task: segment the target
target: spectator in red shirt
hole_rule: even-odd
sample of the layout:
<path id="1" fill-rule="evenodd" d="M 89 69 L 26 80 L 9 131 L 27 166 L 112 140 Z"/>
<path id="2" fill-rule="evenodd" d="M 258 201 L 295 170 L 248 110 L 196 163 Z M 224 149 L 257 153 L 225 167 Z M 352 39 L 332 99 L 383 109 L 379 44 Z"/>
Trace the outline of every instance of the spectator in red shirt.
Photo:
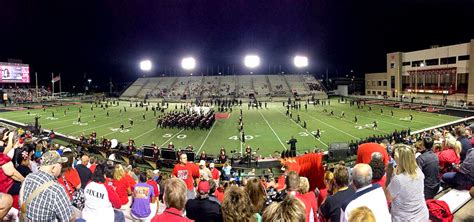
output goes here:
<path id="1" fill-rule="evenodd" d="M 62 156 L 67 158 L 68 162 L 62 163 L 62 172 L 60 176 L 58 178 L 58 182 L 63 186 L 71 201 L 73 195 L 75 191 L 80 189 L 81 187 L 81 181 L 78 172 L 72 166 L 74 159 L 75 154 L 71 151 L 65 151 Z"/>
<path id="2" fill-rule="evenodd" d="M 153 187 L 154 194 L 154 198 L 155 196 L 156 200 L 154 203 L 152 201 L 150 207 L 156 207 L 156 212 L 158 212 L 159 206 L 159 197 L 160 193 L 157 182 L 154 180 L 153 179 L 154 174 L 152 170 L 147 170 L 146 173 L 147 178 L 147 182 L 145 182 Z"/>
<path id="3" fill-rule="evenodd" d="M 318 206 L 317 197 L 315 191 L 309 191 L 310 183 L 309 185 L 309 180 L 305 177 L 300 177 L 300 185 L 298 190 L 300 194 L 299 200 L 304 200 L 303 203 L 305 203 L 306 221 L 313 221 L 317 222 L 318 220 L 317 214 L 318 210 Z M 319 193 L 319 190 L 318 192 L 316 188 L 317 193 Z"/>
<path id="4" fill-rule="evenodd" d="M 199 185 L 199 176 L 200 178 L 198 167 L 196 167 L 196 165 L 187 162 L 187 155 L 185 154 L 181 154 L 180 157 L 180 163 L 175 165 L 174 170 L 173 168 L 172 174 L 185 182 L 187 187 L 187 198 L 190 199 L 194 199 L 195 197 L 194 182 Z"/>
<path id="5" fill-rule="evenodd" d="M 218 185 L 219 183 L 219 181 L 221 173 L 217 168 L 216 170 L 214 163 L 210 163 L 209 165 L 211 172 L 213 181 L 214 180 Z"/>
<path id="6" fill-rule="evenodd" d="M 118 195 L 120 200 L 120 204 L 122 205 L 122 209 L 127 209 L 130 207 L 131 203 L 131 198 L 128 196 L 132 194 L 132 186 L 129 181 L 125 176 L 125 172 L 121 164 L 117 164 L 114 171 L 113 175 L 113 179 L 112 181 L 116 191 Z"/>
<path id="7" fill-rule="evenodd" d="M 356 165 L 357 164 L 362 163 L 369 164 L 372 158 L 372 153 L 377 152 L 381 153 L 382 155 L 382 159 L 383 161 L 385 166 L 387 165 L 390 159 L 385 147 L 380 144 L 376 143 L 366 143 L 359 145 L 357 153 Z"/>
<path id="8" fill-rule="evenodd" d="M 444 173 L 449 172 L 451 168 L 453 163 L 455 164 L 459 164 L 460 163 L 461 143 L 455 139 L 452 135 L 448 135 L 446 139 L 445 146 L 442 151 L 436 153 L 438 156 L 440 169 L 440 173 Z"/>
<path id="9" fill-rule="evenodd" d="M 313 199 L 308 196 L 305 196 L 299 192 L 300 188 L 300 178 L 299 176 L 296 172 L 292 171 L 288 173 L 288 175 L 286 179 L 286 188 L 287 194 L 295 197 L 304 203 L 305 208 L 306 220 L 306 221 L 310 221 L 311 214 L 313 217 L 315 217 L 317 211 L 316 203 L 313 203 Z M 314 196 L 314 202 L 316 202 L 316 196 Z M 313 206 L 316 207 L 316 209 L 313 209 Z M 309 190 L 309 186 L 308 184 L 308 188 Z"/>
<path id="10" fill-rule="evenodd" d="M 163 200 L 166 207 L 165 211 L 161 214 L 154 217 L 151 221 L 154 222 L 165 222 L 169 221 L 178 222 L 193 222 L 184 216 L 183 213 L 187 198 L 186 194 L 187 190 L 187 186 L 183 180 L 176 178 L 172 178 L 167 180 L 164 187 L 164 191 Z"/>

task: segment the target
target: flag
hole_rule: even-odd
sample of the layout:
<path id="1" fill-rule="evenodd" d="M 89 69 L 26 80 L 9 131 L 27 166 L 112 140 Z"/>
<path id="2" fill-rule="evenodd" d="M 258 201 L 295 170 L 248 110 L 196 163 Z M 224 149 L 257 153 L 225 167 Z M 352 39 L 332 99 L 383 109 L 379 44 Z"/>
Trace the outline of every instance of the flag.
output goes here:
<path id="1" fill-rule="evenodd" d="M 53 83 L 58 82 L 56 81 L 60 81 L 61 78 L 59 74 L 58 76 L 54 77 L 52 80 Z"/>

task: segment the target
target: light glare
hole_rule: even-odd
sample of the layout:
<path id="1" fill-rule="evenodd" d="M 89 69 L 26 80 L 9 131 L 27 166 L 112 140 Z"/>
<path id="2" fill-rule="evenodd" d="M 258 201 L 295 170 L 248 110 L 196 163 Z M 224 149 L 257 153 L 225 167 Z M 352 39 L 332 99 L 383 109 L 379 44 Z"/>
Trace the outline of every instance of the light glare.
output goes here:
<path id="1" fill-rule="evenodd" d="M 308 58 L 304 56 L 295 56 L 294 59 L 294 64 L 297 68 L 301 68 L 309 66 L 308 65 Z"/>
<path id="2" fill-rule="evenodd" d="M 143 71 L 150 71 L 152 67 L 152 64 L 150 60 L 143 60 L 145 61 L 141 61 L 140 64 L 140 69 Z"/>
<path id="3" fill-rule="evenodd" d="M 194 58 L 192 57 L 186 57 L 188 58 L 183 58 L 181 64 L 182 68 L 186 70 L 191 70 L 195 68 L 196 64 L 196 62 Z"/>
<path id="4" fill-rule="evenodd" d="M 249 68 L 254 68 L 259 66 L 260 64 L 260 60 L 259 56 L 255 55 L 247 55 L 246 57 L 245 55 L 244 62 L 245 66 Z"/>

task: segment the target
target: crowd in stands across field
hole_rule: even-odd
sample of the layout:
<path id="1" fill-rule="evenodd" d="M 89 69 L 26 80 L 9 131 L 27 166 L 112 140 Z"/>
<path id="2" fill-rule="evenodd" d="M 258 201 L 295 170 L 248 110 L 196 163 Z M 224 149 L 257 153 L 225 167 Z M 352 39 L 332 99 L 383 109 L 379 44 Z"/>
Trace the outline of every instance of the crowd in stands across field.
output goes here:
<path id="1" fill-rule="evenodd" d="M 349 167 L 342 162 L 322 168 L 321 153 L 310 153 L 302 156 L 287 158 L 284 162 L 283 174 L 276 177 L 270 169 L 259 175 L 253 170 L 246 172 L 234 169 L 226 162 L 221 170 L 216 168 L 214 162 L 203 159 L 197 164 L 188 161 L 188 155 L 182 152 L 171 173 L 164 173 L 159 170 L 147 170 L 110 160 L 100 159 L 73 147 L 65 147 L 55 143 L 54 133 L 45 138 L 22 129 L 0 127 L 0 217 L 7 221 L 18 221 L 20 216 L 29 221 L 175 221 L 293 221 L 427 221 L 435 219 L 451 221 L 453 217 L 442 203 L 435 208 L 432 200 L 441 188 L 469 189 L 474 197 L 474 148 L 473 125 L 457 125 L 428 131 L 412 136 L 407 132 L 402 134 L 413 139 L 380 138 L 369 139 L 358 146 L 355 166 Z M 308 168 L 299 160 L 309 156 L 319 158 L 320 168 Z M 311 176 L 304 177 L 308 172 L 312 172 Z"/>
<path id="2" fill-rule="evenodd" d="M 318 83 L 307 83 L 307 84 L 311 91 L 321 91 L 322 89 L 320 84 Z"/>
<path id="3" fill-rule="evenodd" d="M 42 87 L 38 89 L 38 93 L 35 88 L 22 88 L 16 87 L 18 88 L 5 88 L 4 87 L 3 92 L 7 94 L 10 103 L 22 103 L 31 102 L 35 99 L 39 97 L 51 96 L 51 92 Z"/>

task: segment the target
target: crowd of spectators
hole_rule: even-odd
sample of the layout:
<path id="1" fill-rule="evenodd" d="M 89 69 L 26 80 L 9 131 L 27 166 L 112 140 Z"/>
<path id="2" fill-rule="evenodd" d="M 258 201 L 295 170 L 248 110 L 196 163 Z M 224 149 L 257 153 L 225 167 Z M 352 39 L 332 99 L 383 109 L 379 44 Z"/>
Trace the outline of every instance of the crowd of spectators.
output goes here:
<path id="1" fill-rule="evenodd" d="M 194 221 L 427 221 L 433 216 L 425 201 L 433 199 L 441 188 L 472 189 L 474 182 L 474 157 L 472 133 L 474 126 L 460 125 L 424 132 L 403 143 L 372 142 L 358 145 L 356 165 L 352 168 L 340 163 L 328 168 L 322 177 L 326 186 L 310 190 L 310 181 L 294 171 L 286 170 L 278 177 L 271 175 L 265 177 L 256 175 L 255 170 L 236 175 L 228 163 L 221 171 L 203 161 L 198 164 L 187 162 L 187 154 L 180 154 L 179 161 L 170 174 L 125 166 L 112 160 L 98 160 L 93 156 L 79 152 L 73 148 L 56 145 L 50 140 L 39 140 L 29 132 L 18 129 L 2 129 L 0 133 L 0 218 L 14 221 L 22 217 L 29 221 Z"/>
<path id="2" fill-rule="evenodd" d="M 51 92 L 46 89 L 42 87 L 38 89 L 38 94 L 35 88 L 22 88 L 18 87 L 16 88 L 3 88 L 3 92 L 7 94 L 9 102 L 12 103 L 25 103 L 32 102 L 37 98 L 39 98 L 52 95 L 51 94 Z"/>

